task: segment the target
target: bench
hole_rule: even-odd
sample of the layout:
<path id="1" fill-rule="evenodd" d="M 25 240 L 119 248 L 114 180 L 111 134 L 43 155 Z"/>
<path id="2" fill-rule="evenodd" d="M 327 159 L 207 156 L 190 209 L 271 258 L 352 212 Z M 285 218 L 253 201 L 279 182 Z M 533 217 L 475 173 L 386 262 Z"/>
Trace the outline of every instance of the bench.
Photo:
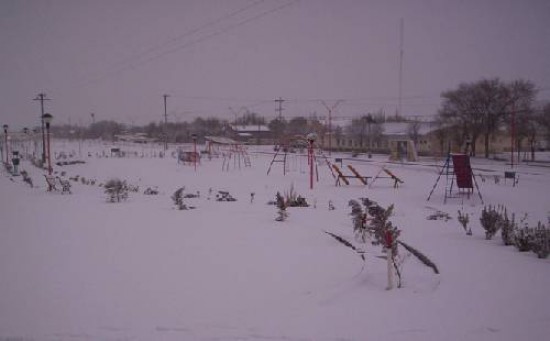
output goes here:
<path id="1" fill-rule="evenodd" d="M 514 188 L 518 182 L 519 178 L 515 171 L 506 171 L 504 172 L 504 176 L 505 184 L 507 179 L 512 179 Z"/>
<path id="2" fill-rule="evenodd" d="M 348 179 L 358 179 L 363 185 L 367 185 L 369 177 L 367 176 L 363 176 L 358 173 L 357 170 L 350 165 L 348 165 L 348 168 L 355 174 L 353 175 L 344 175 L 338 166 L 334 164 L 332 164 L 332 168 L 333 168 L 337 175 L 336 180 L 336 186 L 340 186 L 340 181 L 344 182 L 346 185 L 350 185 Z"/>

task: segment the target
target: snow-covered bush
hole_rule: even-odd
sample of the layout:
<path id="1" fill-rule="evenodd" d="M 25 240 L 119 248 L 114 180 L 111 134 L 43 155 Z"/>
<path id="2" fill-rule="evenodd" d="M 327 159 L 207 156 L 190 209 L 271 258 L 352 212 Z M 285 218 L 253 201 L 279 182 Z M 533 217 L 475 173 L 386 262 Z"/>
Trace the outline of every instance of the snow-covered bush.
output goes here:
<path id="1" fill-rule="evenodd" d="M 509 245 L 514 245 L 514 232 L 516 229 L 515 216 L 513 213 L 509 219 L 508 215 L 506 208 L 504 209 L 504 214 L 501 214 L 500 224 L 501 236 L 504 244 L 508 246 Z"/>
<path id="2" fill-rule="evenodd" d="M 286 220 L 288 216 L 288 212 L 286 211 L 287 205 L 284 198 L 283 197 L 278 191 L 276 194 L 276 199 L 275 204 L 278 209 L 278 215 L 275 220 L 281 222 Z"/>
<path id="3" fill-rule="evenodd" d="M 159 193 L 158 189 L 157 188 L 153 188 L 149 187 L 144 191 L 144 195 L 158 195 Z"/>
<path id="4" fill-rule="evenodd" d="M 486 239 L 489 240 L 497 233 L 501 226 L 500 221 L 501 217 L 498 211 L 494 207 L 490 206 L 488 207 L 484 207 L 481 213 L 480 221 L 483 228 L 485 229 Z"/>
<path id="5" fill-rule="evenodd" d="M 105 188 L 104 192 L 108 195 L 107 200 L 110 202 L 119 202 L 128 198 L 128 188 L 125 181 L 115 178 L 109 180 L 105 183 L 103 187 Z"/>
<path id="6" fill-rule="evenodd" d="M 366 243 L 368 235 L 368 232 L 366 228 L 366 215 L 363 210 L 360 204 L 355 200 L 350 200 L 348 203 L 352 210 L 350 214 L 352 217 L 353 229 L 356 240 L 363 243 Z"/>
<path id="7" fill-rule="evenodd" d="M 538 258 L 547 258 L 550 253 L 550 230 L 544 225 L 540 222 L 538 222 L 537 227 L 533 229 L 532 233 L 531 244 L 531 249 L 536 255 L 537 253 Z"/>
<path id="8" fill-rule="evenodd" d="M 176 207 L 180 210 L 186 210 L 193 209 L 196 207 L 186 205 L 184 201 L 185 195 L 184 191 L 186 187 L 181 187 L 175 191 L 171 197 Z"/>
<path id="9" fill-rule="evenodd" d="M 285 192 L 285 202 L 288 208 L 289 207 L 309 207 L 309 205 L 306 200 L 305 198 L 298 194 L 294 188 L 294 184 L 291 184 L 291 186 L 288 192 Z"/>
<path id="10" fill-rule="evenodd" d="M 426 265 L 430 267 L 437 275 L 439 272 L 437 266 L 426 256 L 419 251 L 407 244 L 399 240 L 401 232 L 389 219 L 393 212 L 394 207 L 392 203 L 386 210 L 375 202 L 367 198 L 363 198 L 362 202 L 365 207 L 365 211 L 356 200 L 350 200 L 348 204 L 352 209 L 352 217 L 354 232 L 357 240 L 364 244 L 368 238 L 372 238 L 372 245 L 382 245 L 388 262 L 388 289 L 393 288 L 392 279 L 394 270 L 397 275 L 397 287 L 401 287 L 402 283 L 401 278 L 401 267 L 405 258 L 400 256 L 398 252 L 398 245 L 400 245 Z M 327 233 L 344 245 L 359 253 L 363 260 L 365 259 L 362 249 L 357 247 L 342 237 L 328 232 Z"/>
<path id="11" fill-rule="evenodd" d="M 238 201 L 227 191 L 218 191 L 218 193 L 216 196 L 216 201 L 223 202 L 231 202 Z"/>

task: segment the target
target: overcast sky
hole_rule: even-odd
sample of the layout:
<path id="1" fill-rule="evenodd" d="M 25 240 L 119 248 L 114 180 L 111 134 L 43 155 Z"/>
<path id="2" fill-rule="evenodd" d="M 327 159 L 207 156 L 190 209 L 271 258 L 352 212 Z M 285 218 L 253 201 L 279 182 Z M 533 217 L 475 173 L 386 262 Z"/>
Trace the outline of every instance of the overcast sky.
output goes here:
<path id="1" fill-rule="evenodd" d="M 143 124 L 164 119 L 163 94 L 168 94 L 168 120 L 173 121 L 189 121 L 198 116 L 233 119 L 243 106 L 270 119 L 275 117 L 276 98 L 283 97 L 284 117 L 327 113 L 319 99 L 330 105 L 337 99 L 344 100 L 334 112 L 334 116 L 346 117 L 383 109 L 388 114 L 394 114 L 398 107 L 400 32 L 400 18 L 404 21 L 402 103 L 403 114 L 426 117 L 437 113 L 442 91 L 454 88 L 460 83 L 495 77 L 508 81 L 519 78 L 530 80 L 540 88 L 539 99 L 550 99 L 550 1 L 545 0 L 249 0 L 35 0 L 0 0 L 0 124 L 8 124 L 16 129 L 39 125 L 40 103 L 32 100 L 39 92 L 47 93 L 46 111 L 54 114 L 54 123 L 90 124 L 92 111 L 98 120 L 110 119 L 129 124 Z"/>

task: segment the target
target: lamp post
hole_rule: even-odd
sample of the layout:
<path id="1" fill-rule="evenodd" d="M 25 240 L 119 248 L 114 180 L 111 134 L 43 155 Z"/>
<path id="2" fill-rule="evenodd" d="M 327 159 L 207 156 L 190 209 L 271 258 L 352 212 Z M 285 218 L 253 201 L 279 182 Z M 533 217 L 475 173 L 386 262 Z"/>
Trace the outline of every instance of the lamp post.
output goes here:
<path id="1" fill-rule="evenodd" d="M 3 125 L 4 132 L 5 142 L 4 141 L 6 154 L 6 161 L 5 159 L 6 166 L 9 162 L 9 158 L 8 141 L 8 125 L 6 124 Z"/>
<path id="2" fill-rule="evenodd" d="M 33 148 L 33 154 L 32 156 L 33 160 L 36 160 L 38 153 L 38 145 L 39 145 L 37 137 L 40 132 L 40 129 L 36 128 L 31 132 L 33 132 L 32 137 L 34 150 Z"/>
<path id="3" fill-rule="evenodd" d="M 48 174 L 51 175 L 52 174 L 51 159 L 50 138 L 50 124 L 53 118 L 52 114 L 46 113 L 42 116 L 42 118 L 45 124 L 46 129 L 47 143 L 47 152 L 48 170 Z"/>
<path id="4" fill-rule="evenodd" d="M 196 172 L 197 166 L 197 157 L 198 159 L 196 145 L 197 140 L 197 136 L 196 134 L 192 134 L 193 146 L 193 155 L 194 169 Z"/>
<path id="5" fill-rule="evenodd" d="M 308 161 L 310 168 L 310 189 L 313 189 L 314 177 L 314 164 L 315 160 L 314 149 L 314 143 L 317 137 L 318 136 L 314 133 L 309 133 L 306 138 L 307 138 L 308 144 Z"/>
<path id="6" fill-rule="evenodd" d="M 23 145 L 24 151 L 23 159 L 24 158 L 28 158 L 28 146 L 29 130 L 26 126 L 24 129 L 23 127 L 24 139 Z"/>

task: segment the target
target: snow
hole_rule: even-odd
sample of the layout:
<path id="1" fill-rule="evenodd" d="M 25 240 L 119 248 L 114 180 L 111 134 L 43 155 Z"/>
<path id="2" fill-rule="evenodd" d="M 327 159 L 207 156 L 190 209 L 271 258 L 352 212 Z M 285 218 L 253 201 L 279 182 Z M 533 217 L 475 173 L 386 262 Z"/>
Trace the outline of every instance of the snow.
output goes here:
<path id="1" fill-rule="evenodd" d="M 173 157 L 156 158 L 163 146 L 118 144 L 122 151 L 134 150 L 146 157 L 98 158 L 95 153 L 109 152 L 111 145 L 87 141 L 80 146 L 84 164 L 53 168 L 70 176 L 78 175 L 101 182 L 116 176 L 140 187 L 140 193 L 131 193 L 127 202 L 107 203 L 101 187 L 72 182 L 72 195 L 47 192 L 43 172 L 24 160 L 21 166 L 34 178 L 35 189 L 25 185 L 20 177 L 11 177 L 4 172 L 0 179 L 0 340 L 371 340 L 544 340 L 550 332 L 550 302 L 547 294 L 550 283 L 549 259 L 541 260 L 532 253 L 519 253 L 515 248 L 503 246 L 499 235 L 487 242 L 478 219 L 483 206 L 476 192 L 471 198 L 451 199 L 443 205 L 444 177 L 429 201 L 425 201 L 445 160 L 424 159 L 416 163 L 389 163 L 384 155 L 365 160 L 333 153 L 331 157 L 342 157 L 364 175 L 375 175 L 383 164 L 406 182 L 396 190 L 388 179 L 379 179 L 369 188 L 350 178 L 350 185 L 337 187 L 324 161 L 319 163 L 319 180 L 310 191 L 306 156 L 292 155 L 288 158 L 289 171 L 284 177 L 281 164 L 274 164 L 270 175 L 265 174 L 272 159 L 271 148 L 250 147 L 252 167 L 238 166 L 238 159 L 231 159 L 229 171 L 222 171 L 222 158 L 202 159 L 195 172 L 193 165 L 179 165 Z M 349 200 L 368 197 L 385 206 L 396 204 L 391 221 L 403 231 L 401 239 L 429 256 L 441 270 L 439 276 L 410 256 L 403 265 L 404 288 L 386 291 L 386 265 L 379 247 L 366 245 L 366 264 L 354 253 L 323 232 L 330 231 L 353 241 Z M 519 218 L 526 213 L 529 223 L 547 222 L 550 169 L 546 163 L 518 166 L 519 186 L 493 182 L 494 175 L 501 175 L 510 168 L 506 163 L 473 158 L 474 173 L 485 175 L 486 182 L 478 181 L 485 204 L 504 205 Z M 291 186 L 316 207 L 290 208 L 287 222 L 275 222 L 276 208 L 266 202 L 274 200 L 276 191 L 288 192 Z M 176 211 L 169 196 L 183 185 L 186 193 L 200 192 L 200 198 L 186 200 L 196 210 Z M 466 236 L 456 218 L 458 209 L 468 212 L 474 236 Z M 56 140 L 53 150 L 78 153 L 78 144 Z M 217 190 L 228 190 L 238 202 L 215 202 Z M 454 218 L 447 221 L 425 219 L 439 209 Z M 142 194 L 147 187 L 157 187 L 160 192 L 156 197 Z M 328 211 L 329 199 L 337 209 Z"/>

